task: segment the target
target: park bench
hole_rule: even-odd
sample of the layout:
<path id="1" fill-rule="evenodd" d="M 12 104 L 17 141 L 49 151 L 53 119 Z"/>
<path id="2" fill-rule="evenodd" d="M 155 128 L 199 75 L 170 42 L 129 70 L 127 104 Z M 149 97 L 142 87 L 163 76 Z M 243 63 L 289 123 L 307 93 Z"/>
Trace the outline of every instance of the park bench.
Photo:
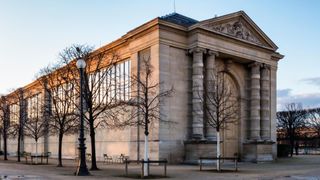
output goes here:
<path id="1" fill-rule="evenodd" d="M 128 175 L 128 164 L 133 163 L 137 163 L 137 164 L 141 163 L 141 178 L 144 178 L 144 167 L 146 162 L 148 167 L 148 173 L 149 171 L 148 175 L 150 172 L 150 164 L 163 164 L 164 166 L 164 175 L 166 178 L 167 174 L 167 165 L 168 161 L 166 159 L 164 160 L 151 160 L 149 159 L 145 161 L 144 159 L 140 160 L 128 160 L 127 158 L 124 160 L 125 164 L 125 172 L 127 177 Z"/>
<path id="2" fill-rule="evenodd" d="M 34 164 L 34 159 L 36 159 L 40 158 L 40 163 L 43 164 L 43 160 L 45 159 L 46 160 L 46 164 L 48 164 L 48 160 L 50 155 L 51 155 L 51 152 L 42 153 L 39 155 L 32 155 L 31 153 L 27 152 L 25 152 L 24 155 L 27 165 L 28 163 L 28 159 L 30 160 L 31 164 Z"/>
<path id="3" fill-rule="evenodd" d="M 48 164 L 48 160 L 51 155 L 51 152 L 44 152 L 43 154 L 42 152 L 40 159 L 41 157 L 41 165 L 43 163 L 43 159 L 46 159 L 46 164 Z"/>
<path id="4" fill-rule="evenodd" d="M 219 160 L 220 164 L 221 165 L 222 165 L 221 160 L 223 161 L 226 160 L 230 160 L 234 162 L 234 167 L 235 171 L 238 171 L 238 158 L 236 154 L 235 155 L 234 157 L 201 157 L 199 158 L 200 162 L 200 171 L 204 170 L 203 169 L 203 166 L 208 163 L 205 163 L 205 161 Z"/>

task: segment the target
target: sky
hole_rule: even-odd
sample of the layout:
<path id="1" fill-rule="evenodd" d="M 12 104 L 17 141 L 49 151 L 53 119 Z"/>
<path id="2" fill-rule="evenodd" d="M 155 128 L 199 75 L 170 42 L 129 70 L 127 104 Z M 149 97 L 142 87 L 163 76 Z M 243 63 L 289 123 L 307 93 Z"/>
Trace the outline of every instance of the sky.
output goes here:
<path id="1" fill-rule="evenodd" d="M 118 39 L 127 32 L 154 18 L 174 12 L 174 0 L 69 0 L 0 0 L 0 94 L 5 94 L 16 88 L 20 87 L 32 82 L 41 68 L 57 61 L 59 52 L 71 44 L 85 44 L 92 45 L 97 48 Z M 278 109 L 282 109 L 288 102 L 302 103 L 305 108 L 320 107 L 320 74 L 319 70 L 320 34 L 320 1 L 316 0 L 303 1 L 299 0 L 191 0 L 175 0 L 176 12 L 198 20 L 203 20 L 242 10 L 246 12 L 250 17 L 279 47 L 278 52 L 286 56 L 279 62 L 277 78 Z"/>

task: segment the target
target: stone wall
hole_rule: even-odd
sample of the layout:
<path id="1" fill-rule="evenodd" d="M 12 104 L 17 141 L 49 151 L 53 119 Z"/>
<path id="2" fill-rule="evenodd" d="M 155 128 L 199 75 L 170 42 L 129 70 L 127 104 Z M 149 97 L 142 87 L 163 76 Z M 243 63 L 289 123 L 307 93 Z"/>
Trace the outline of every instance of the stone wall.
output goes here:
<path id="1" fill-rule="evenodd" d="M 172 162 L 182 162 L 184 157 L 184 142 L 188 137 L 188 132 L 190 125 L 190 111 L 191 106 L 190 101 L 190 85 L 191 87 L 190 78 L 190 63 L 189 58 L 186 53 L 186 50 L 169 46 L 161 43 L 160 48 L 160 81 L 163 82 L 162 90 L 167 90 L 173 87 L 174 88 L 174 92 L 171 97 L 164 99 L 164 106 L 161 107 L 160 136 L 160 158 L 165 158 Z"/>

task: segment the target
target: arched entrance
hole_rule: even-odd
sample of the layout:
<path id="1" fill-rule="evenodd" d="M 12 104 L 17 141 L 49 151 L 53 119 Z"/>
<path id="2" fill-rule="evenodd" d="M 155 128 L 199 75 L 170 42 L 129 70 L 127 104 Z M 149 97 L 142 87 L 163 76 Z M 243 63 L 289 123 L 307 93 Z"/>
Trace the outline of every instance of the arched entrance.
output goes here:
<path id="1" fill-rule="evenodd" d="M 235 104 L 234 109 L 235 113 L 230 120 L 230 121 L 225 122 L 224 127 L 222 130 L 222 150 L 222 156 L 229 157 L 233 157 L 235 153 L 239 154 L 239 139 L 240 141 L 239 133 L 240 109 L 240 105 L 239 98 L 240 96 L 238 87 L 235 81 L 230 74 L 226 73 L 224 73 L 224 80 L 226 85 L 229 90 L 230 88 L 230 98 L 229 98 L 227 103 L 231 103 Z"/>

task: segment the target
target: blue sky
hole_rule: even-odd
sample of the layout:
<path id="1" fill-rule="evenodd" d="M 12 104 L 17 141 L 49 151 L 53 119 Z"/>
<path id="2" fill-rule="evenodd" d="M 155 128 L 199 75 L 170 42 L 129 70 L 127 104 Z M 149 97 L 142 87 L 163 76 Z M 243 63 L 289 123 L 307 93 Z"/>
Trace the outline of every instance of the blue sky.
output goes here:
<path id="1" fill-rule="evenodd" d="M 165 15 L 173 12 L 173 0 L 96 0 L 19 0 L 0 0 L 0 93 L 5 94 L 11 89 L 19 87 L 31 82 L 38 71 L 49 63 L 57 60 L 58 53 L 64 48 L 74 43 L 84 43 L 98 47 L 117 39 L 130 30 L 156 17 Z M 176 0 L 176 12 L 200 20 L 208 19 L 213 17 L 241 10 L 245 11 L 268 36 L 278 45 L 280 53 L 286 56 L 279 64 L 278 75 L 278 108 L 289 102 L 301 102 L 307 107 L 320 106 L 320 75 L 319 70 L 320 34 L 320 1 L 316 0 L 301 1 L 295 0 L 215 0 Z"/>

